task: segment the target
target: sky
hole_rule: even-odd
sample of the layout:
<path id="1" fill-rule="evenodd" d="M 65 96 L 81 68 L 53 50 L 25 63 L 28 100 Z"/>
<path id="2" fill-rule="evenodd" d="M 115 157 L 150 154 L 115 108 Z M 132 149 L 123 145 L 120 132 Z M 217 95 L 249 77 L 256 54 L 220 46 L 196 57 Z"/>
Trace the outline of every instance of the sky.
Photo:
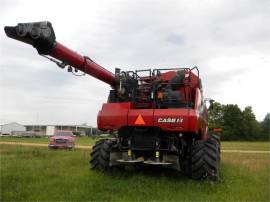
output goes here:
<path id="1" fill-rule="evenodd" d="M 96 116 L 102 105 L 107 99 L 110 86 L 90 76 L 76 77 L 66 71 L 59 68 L 53 63 L 38 55 L 35 49 L 30 46 L 8 38 L 4 34 L 3 26 L 14 26 L 21 22 L 50 21 L 53 25 L 56 35 L 57 41 L 83 55 L 86 55 L 113 73 L 115 66 L 124 70 L 129 70 L 153 68 L 178 68 L 198 66 L 203 82 L 205 96 L 224 104 L 237 104 L 242 110 L 247 106 L 251 106 L 256 116 L 257 120 L 262 121 L 267 112 L 270 112 L 270 37 L 270 0 L 264 0 L 169 0 L 165 1 L 159 0 L 92 0 L 60 1 L 48 0 L 44 1 L 32 0 L 1 0 L 0 13 L 0 57 L 0 124 L 11 122 L 17 122 L 23 124 L 86 124 L 96 127 Z"/>

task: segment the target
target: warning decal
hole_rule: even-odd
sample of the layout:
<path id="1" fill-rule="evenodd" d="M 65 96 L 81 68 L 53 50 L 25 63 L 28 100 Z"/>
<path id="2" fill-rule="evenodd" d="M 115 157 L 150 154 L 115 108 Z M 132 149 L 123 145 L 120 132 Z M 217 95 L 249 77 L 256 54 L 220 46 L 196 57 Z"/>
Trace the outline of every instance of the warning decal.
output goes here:
<path id="1" fill-rule="evenodd" d="M 139 125 L 145 125 L 145 122 L 141 114 L 139 115 L 138 116 L 135 122 L 134 123 L 134 124 Z"/>

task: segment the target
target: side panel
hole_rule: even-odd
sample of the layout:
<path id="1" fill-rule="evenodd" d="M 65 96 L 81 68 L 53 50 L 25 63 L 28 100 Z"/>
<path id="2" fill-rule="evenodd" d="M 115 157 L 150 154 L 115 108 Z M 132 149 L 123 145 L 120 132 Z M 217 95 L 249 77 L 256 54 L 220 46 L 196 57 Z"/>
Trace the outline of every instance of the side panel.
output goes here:
<path id="1" fill-rule="evenodd" d="M 103 104 L 101 111 L 100 110 L 97 119 L 98 128 L 101 130 L 109 130 L 118 129 L 122 127 L 127 125 L 127 118 L 128 112 L 131 106 L 131 103 L 127 102 L 128 103 L 109 103 Z"/>
<path id="2" fill-rule="evenodd" d="M 154 110 L 154 126 L 160 127 L 161 128 L 165 131 L 176 132 L 196 132 L 196 125 L 197 119 L 195 111 L 192 109 L 158 109 Z"/>

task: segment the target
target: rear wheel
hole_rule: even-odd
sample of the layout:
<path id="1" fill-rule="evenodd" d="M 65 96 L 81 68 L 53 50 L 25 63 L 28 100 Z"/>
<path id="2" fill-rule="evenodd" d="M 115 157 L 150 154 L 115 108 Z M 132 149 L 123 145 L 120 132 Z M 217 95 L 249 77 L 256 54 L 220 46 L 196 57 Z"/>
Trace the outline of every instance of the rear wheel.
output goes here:
<path id="1" fill-rule="evenodd" d="M 204 179 L 208 178 L 214 181 L 218 180 L 219 178 L 219 167 L 220 161 L 219 142 L 214 139 L 211 137 L 206 140 L 202 141 L 202 140 L 196 142 L 193 147 L 192 149 L 190 163 L 190 174 L 191 178 L 199 180 L 200 179 Z"/>
<path id="2" fill-rule="evenodd" d="M 108 169 L 109 168 L 110 158 L 110 154 L 112 147 L 113 143 L 114 144 L 112 140 L 104 139 L 102 140 L 97 141 L 93 147 L 91 154 L 90 167 L 91 169 L 104 170 Z"/>
<path id="3" fill-rule="evenodd" d="M 216 135 L 213 134 L 209 137 L 213 139 L 212 140 L 216 141 L 216 142 L 218 146 L 218 150 L 220 154 L 220 137 Z"/>

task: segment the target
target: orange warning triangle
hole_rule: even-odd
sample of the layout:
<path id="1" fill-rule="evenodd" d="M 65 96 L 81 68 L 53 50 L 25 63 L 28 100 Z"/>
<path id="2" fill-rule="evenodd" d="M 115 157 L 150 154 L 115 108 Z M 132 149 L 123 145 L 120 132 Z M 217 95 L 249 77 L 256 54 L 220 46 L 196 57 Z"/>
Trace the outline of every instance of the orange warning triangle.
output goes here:
<path id="1" fill-rule="evenodd" d="M 142 116 L 141 117 L 141 113 L 140 116 L 139 114 L 135 122 L 134 123 L 134 124 L 139 125 L 145 125 L 145 122 Z"/>

